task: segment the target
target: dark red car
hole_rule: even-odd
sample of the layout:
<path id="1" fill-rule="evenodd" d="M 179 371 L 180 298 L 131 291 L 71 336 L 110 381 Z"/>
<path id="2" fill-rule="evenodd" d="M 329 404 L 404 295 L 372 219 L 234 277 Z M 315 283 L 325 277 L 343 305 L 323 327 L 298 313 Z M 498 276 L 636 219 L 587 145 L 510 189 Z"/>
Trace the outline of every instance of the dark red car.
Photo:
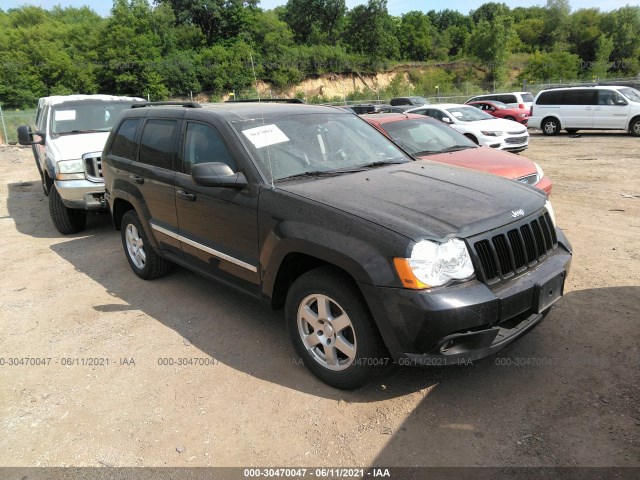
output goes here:
<path id="1" fill-rule="evenodd" d="M 366 121 L 395 142 L 412 156 L 487 172 L 505 177 L 534 186 L 550 194 L 552 189 L 552 181 L 546 177 L 538 164 L 524 157 L 488 147 L 480 147 L 462 134 L 445 124 L 431 118 L 415 114 L 371 114 L 361 117 Z"/>
<path id="2" fill-rule="evenodd" d="M 515 121 L 524 125 L 527 125 L 531 111 L 528 109 L 513 107 L 498 101 L 475 101 L 473 102 L 468 102 L 467 104 L 475 107 L 495 117 Z"/>

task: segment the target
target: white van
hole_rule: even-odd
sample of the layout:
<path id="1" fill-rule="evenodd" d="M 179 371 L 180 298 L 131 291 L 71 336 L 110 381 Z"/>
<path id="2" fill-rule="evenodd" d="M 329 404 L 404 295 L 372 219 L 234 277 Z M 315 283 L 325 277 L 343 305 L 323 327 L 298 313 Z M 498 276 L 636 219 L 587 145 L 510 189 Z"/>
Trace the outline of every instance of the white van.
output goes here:
<path id="1" fill-rule="evenodd" d="M 539 128 L 546 135 L 556 135 L 563 129 L 570 133 L 574 133 L 579 130 L 595 129 L 602 130 L 625 130 L 635 136 L 640 136 L 640 92 L 634 88 L 623 86 L 595 86 L 591 87 L 578 87 L 558 88 L 540 91 L 534 100 L 528 124 L 529 128 Z"/>

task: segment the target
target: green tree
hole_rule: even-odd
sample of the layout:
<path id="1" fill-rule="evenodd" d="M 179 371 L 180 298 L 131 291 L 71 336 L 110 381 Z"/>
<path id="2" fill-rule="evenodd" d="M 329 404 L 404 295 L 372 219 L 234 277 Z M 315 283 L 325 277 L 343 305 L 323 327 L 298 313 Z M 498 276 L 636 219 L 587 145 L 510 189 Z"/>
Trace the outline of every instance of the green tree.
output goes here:
<path id="1" fill-rule="evenodd" d="M 544 28 L 544 40 L 546 47 L 550 50 L 555 50 L 562 51 L 567 49 L 567 41 L 569 30 L 571 8 L 568 0 L 547 0 L 546 7 L 546 12 Z"/>
<path id="2" fill-rule="evenodd" d="M 571 14 L 569 26 L 568 40 L 570 47 L 570 52 L 578 55 L 583 61 L 588 62 L 594 61 L 598 42 L 602 33 L 601 27 L 602 15 L 599 10 L 595 8 L 589 9 L 581 9 Z"/>
<path id="3" fill-rule="evenodd" d="M 580 59 L 577 55 L 566 52 L 553 52 L 545 53 L 535 52 L 528 61 L 526 66 L 519 76 L 520 80 L 526 80 L 530 82 L 542 82 L 555 80 L 556 81 L 572 79 L 577 78 L 580 65 Z"/>
<path id="4" fill-rule="evenodd" d="M 178 25 L 189 24 L 199 26 L 206 40 L 208 45 L 234 38 L 246 30 L 257 7 L 258 0 L 155 0 L 157 4 L 167 4 L 172 8 Z"/>
<path id="5" fill-rule="evenodd" d="M 282 19 L 290 26 L 296 41 L 301 44 L 320 43 L 335 44 L 343 28 L 346 5 L 344 0 L 288 0 L 284 8 Z"/>
<path id="6" fill-rule="evenodd" d="M 369 0 L 367 5 L 358 5 L 348 12 L 346 18 L 346 26 L 344 34 L 344 41 L 351 51 L 364 54 L 375 62 L 397 59 L 400 55 L 399 44 L 396 33 L 397 28 L 392 18 L 388 13 L 386 0 Z"/>
<path id="7" fill-rule="evenodd" d="M 433 37 L 436 32 L 431 23 L 428 16 L 418 11 L 412 11 L 402 15 L 400 25 L 398 29 L 398 38 L 401 52 L 403 57 L 411 60 L 424 61 L 433 56 L 433 48 L 432 41 Z"/>
<path id="8" fill-rule="evenodd" d="M 509 16 L 497 16 L 490 22 L 484 19 L 480 20 L 469 39 L 469 51 L 480 60 L 488 67 L 490 75 L 490 79 L 501 81 L 506 78 L 506 73 L 507 61 L 510 55 L 512 46 L 514 40 L 513 19 Z"/>
<path id="9" fill-rule="evenodd" d="M 591 75 L 596 78 L 605 78 L 611 65 L 610 56 L 614 48 L 614 43 L 612 39 L 603 34 L 597 39 L 595 49 L 595 54 L 590 71 Z"/>
<path id="10" fill-rule="evenodd" d="M 114 0 L 114 5 L 111 11 L 111 15 L 102 29 L 101 36 L 102 41 L 99 51 L 105 66 L 100 72 L 100 78 L 103 91 L 122 94 L 145 96 L 150 96 L 156 99 L 161 99 L 167 96 L 168 90 L 162 81 L 158 66 L 163 48 L 163 40 L 154 30 L 153 10 L 146 0 Z"/>
<path id="11" fill-rule="evenodd" d="M 637 74 L 640 69 L 640 42 L 637 41 L 640 37 L 640 7 L 633 6 L 626 6 L 611 12 L 603 17 L 602 26 L 603 33 L 613 40 L 613 50 L 611 54 L 612 70 L 625 74 Z"/>
<path id="12" fill-rule="evenodd" d="M 492 23 L 497 17 L 511 16 L 510 8 L 504 3 L 489 2 L 482 5 L 477 9 L 470 12 L 470 15 L 474 23 L 478 24 L 482 20 Z"/>

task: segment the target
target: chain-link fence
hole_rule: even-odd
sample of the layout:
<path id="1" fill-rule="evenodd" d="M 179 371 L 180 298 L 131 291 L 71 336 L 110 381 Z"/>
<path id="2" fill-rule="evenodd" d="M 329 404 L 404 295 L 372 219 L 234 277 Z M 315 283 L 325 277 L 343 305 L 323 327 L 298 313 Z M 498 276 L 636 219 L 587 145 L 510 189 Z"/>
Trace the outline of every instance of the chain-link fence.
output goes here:
<path id="1" fill-rule="evenodd" d="M 35 109 L 31 110 L 4 110 L 0 105 L 0 144 L 14 144 L 18 142 L 17 133 L 17 128 L 21 125 L 33 125 L 35 122 Z"/>

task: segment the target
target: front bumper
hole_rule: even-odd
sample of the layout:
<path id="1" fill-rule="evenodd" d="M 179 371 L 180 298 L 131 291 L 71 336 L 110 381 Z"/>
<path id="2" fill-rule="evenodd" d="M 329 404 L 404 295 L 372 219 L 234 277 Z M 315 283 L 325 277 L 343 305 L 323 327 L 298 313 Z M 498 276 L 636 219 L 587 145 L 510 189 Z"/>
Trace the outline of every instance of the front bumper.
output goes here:
<path id="1" fill-rule="evenodd" d="M 106 209 L 107 205 L 104 197 L 105 191 L 105 187 L 103 182 L 98 183 L 85 180 L 55 180 L 55 186 L 62 199 L 62 201 L 66 207 L 75 209 L 92 210 L 99 210 Z"/>
<path id="2" fill-rule="evenodd" d="M 426 366 L 431 365 L 449 365 L 476 360 L 497 352 L 535 327 L 548 314 L 552 303 L 540 303 L 540 296 L 552 286 L 560 295 L 571 261 L 570 247 L 564 238 L 554 253 L 536 267 L 506 282 L 490 287 L 477 280 L 449 287 L 420 291 L 364 285 L 360 286 L 391 355 L 397 363 Z"/>

